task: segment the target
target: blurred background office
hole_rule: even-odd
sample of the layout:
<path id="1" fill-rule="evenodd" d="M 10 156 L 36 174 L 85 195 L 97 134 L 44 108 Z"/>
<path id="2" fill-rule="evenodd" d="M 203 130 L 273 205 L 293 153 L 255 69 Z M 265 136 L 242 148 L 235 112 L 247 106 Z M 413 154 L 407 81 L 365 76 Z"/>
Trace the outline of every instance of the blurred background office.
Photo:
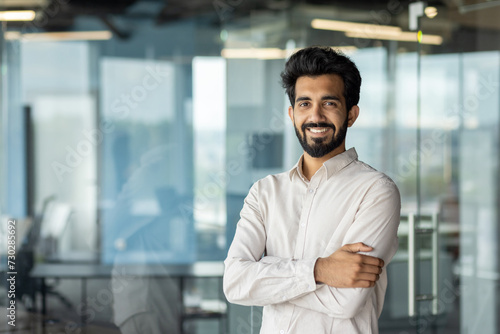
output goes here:
<path id="1" fill-rule="evenodd" d="M 399 251 L 388 268 L 389 286 L 380 323 L 380 333 L 500 333 L 500 211 L 500 1 L 470 0 L 403 1 L 251 0 L 0 0 L 0 252 L 1 290 L 11 293 L 0 293 L 0 306 L 6 309 L 15 299 L 16 333 L 259 333 L 261 308 L 227 305 L 222 292 L 222 263 L 233 237 L 243 200 L 253 182 L 269 174 L 289 170 L 302 153 L 286 114 L 289 103 L 278 80 L 288 56 L 298 49 L 312 45 L 333 46 L 352 58 L 362 74 L 360 117 L 347 134 L 347 147 L 355 146 L 361 159 L 392 177 L 402 193 L 402 212 Z M 0 332 L 10 332 L 15 328 L 1 320 Z M 10 241 L 15 234 L 15 253 Z M 14 286 L 6 279 L 15 275 Z"/>

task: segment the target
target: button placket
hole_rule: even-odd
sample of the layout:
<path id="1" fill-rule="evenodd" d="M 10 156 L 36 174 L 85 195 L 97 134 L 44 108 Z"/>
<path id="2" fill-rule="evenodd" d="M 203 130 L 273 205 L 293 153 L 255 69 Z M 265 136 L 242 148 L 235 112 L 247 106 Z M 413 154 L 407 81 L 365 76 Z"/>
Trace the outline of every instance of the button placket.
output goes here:
<path id="1" fill-rule="evenodd" d="M 306 235 L 309 217 L 316 191 L 324 175 L 315 175 L 310 182 L 306 191 L 306 196 L 304 196 L 302 210 L 299 222 L 299 230 L 297 234 L 295 251 L 294 258 L 299 259 L 303 258 L 305 243 L 306 245 Z"/>

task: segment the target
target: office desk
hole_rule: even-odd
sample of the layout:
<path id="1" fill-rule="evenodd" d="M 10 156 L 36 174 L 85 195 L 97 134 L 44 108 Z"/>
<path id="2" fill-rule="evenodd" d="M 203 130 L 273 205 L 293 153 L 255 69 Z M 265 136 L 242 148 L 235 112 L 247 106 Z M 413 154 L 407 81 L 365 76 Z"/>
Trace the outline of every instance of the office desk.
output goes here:
<path id="1" fill-rule="evenodd" d="M 215 318 L 222 320 L 226 317 L 226 311 L 214 312 L 185 312 L 183 293 L 186 279 L 211 278 L 215 278 L 222 279 L 224 268 L 223 262 L 198 262 L 188 265 L 120 265 L 119 270 L 125 269 L 127 273 L 144 277 L 167 277 L 179 280 L 179 285 L 182 309 L 183 311 L 180 323 L 182 333 L 182 327 L 183 321 L 188 319 Z M 81 280 L 81 302 L 87 302 L 87 280 L 92 279 L 108 279 L 112 277 L 113 271 L 113 265 L 91 264 L 82 264 L 44 263 L 35 265 L 30 274 L 33 278 L 41 279 L 42 312 L 43 316 L 47 314 L 47 287 L 46 280 L 51 278 L 68 279 L 76 279 Z M 84 315 L 81 315 L 81 323 L 85 325 Z M 226 300 L 220 292 L 219 296 L 220 300 Z M 221 332 L 223 327 L 220 324 Z"/>

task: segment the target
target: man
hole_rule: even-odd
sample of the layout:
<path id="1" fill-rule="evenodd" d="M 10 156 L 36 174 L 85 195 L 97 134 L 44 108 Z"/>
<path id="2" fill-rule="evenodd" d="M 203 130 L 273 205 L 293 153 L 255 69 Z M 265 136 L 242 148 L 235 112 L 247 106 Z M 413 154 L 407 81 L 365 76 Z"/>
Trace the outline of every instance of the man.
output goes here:
<path id="1" fill-rule="evenodd" d="M 296 52 L 288 61 L 282 76 L 283 85 L 290 99 L 289 115 L 304 152 L 296 165 L 288 172 L 269 176 L 255 183 L 246 198 L 234 239 L 225 260 L 224 291 L 228 300 L 233 303 L 264 306 L 261 333 L 299 334 L 310 333 L 378 333 L 378 318 L 382 309 L 387 282 L 386 270 L 382 270 L 398 249 L 397 232 L 400 216 L 400 197 L 397 187 L 390 178 L 358 160 L 355 148 L 345 150 L 345 139 L 347 128 L 353 125 L 359 114 L 358 106 L 361 77 L 354 63 L 344 56 L 329 48 L 311 47 Z"/>

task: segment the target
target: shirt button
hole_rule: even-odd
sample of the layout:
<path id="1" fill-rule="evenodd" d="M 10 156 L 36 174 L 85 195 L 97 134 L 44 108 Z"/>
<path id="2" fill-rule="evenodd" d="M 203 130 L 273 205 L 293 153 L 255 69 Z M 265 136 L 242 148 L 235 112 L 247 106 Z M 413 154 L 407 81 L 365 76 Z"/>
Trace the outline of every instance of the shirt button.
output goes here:
<path id="1" fill-rule="evenodd" d="M 284 334 L 286 332 L 284 330 L 280 330 L 280 334 Z"/>
<path id="2" fill-rule="evenodd" d="M 314 193 L 314 189 L 309 189 L 309 193 L 312 193 L 310 194 Z"/>
<path id="3" fill-rule="evenodd" d="M 305 227 L 307 225 L 304 223 L 299 224 L 302 226 L 300 227 Z"/>

